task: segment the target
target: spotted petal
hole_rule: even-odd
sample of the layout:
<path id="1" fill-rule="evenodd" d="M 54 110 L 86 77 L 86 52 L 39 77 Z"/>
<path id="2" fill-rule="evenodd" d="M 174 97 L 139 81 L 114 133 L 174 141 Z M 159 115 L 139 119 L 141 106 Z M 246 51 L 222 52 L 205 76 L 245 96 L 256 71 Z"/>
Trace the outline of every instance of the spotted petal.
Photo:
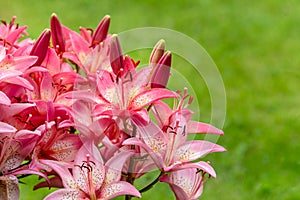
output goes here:
<path id="1" fill-rule="evenodd" d="M 76 200 L 80 199 L 80 194 L 78 190 L 72 189 L 60 189 L 51 193 L 43 199 L 46 200 Z"/>
<path id="2" fill-rule="evenodd" d="M 130 195 L 135 196 L 139 198 L 141 197 L 141 195 L 134 186 L 124 181 L 118 181 L 120 182 L 115 182 L 105 186 L 101 192 L 101 197 L 104 199 L 111 199 L 118 196 L 126 195 Z"/>
<path id="3" fill-rule="evenodd" d="M 75 166 L 73 170 L 74 177 L 79 188 L 83 190 L 87 193 L 89 193 L 89 187 L 88 189 L 89 183 L 88 176 L 87 174 L 89 170 L 91 170 L 92 178 L 92 182 L 95 189 L 96 190 L 100 188 L 104 180 L 105 174 L 105 170 L 103 164 L 102 158 L 99 151 L 95 145 L 94 146 L 93 141 L 89 141 L 89 142 L 84 143 L 82 147 L 79 150 L 74 162 Z M 87 163 L 87 155 L 89 155 L 90 163 Z M 87 166 L 85 167 L 80 167 L 82 166 Z"/>
<path id="4" fill-rule="evenodd" d="M 170 187 L 175 195 L 177 200 L 186 199 L 184 200 L 189 200 L 189 198 L 186 192 L 179 186 L 173 183 L 169 176 L 167 175 L 163 175 L 160 179 L 161 183 L 162 182 L 168 183 Z"/>
<path id="5" fill-rule="evenodd" d="M 178 97 L 178 94 L 172 91 L 166 89 L 158 88 L 153 88 L 155 89 L 147 90 L 139 94 L 132 99 L 129 105 L 129 109 L 136 110 L 142 109 L 144 107 L 156 101 L 167 98 L 174 98 Z"/>
<path id="6" fill-rule="evenodd" d="M 194 141 L 189 141 L 185 143 L 178 148 L 175 153 L 175 159 L 179 161 L 186 162 L 192 161 L 200 158 L 206 155 L 207 154 L 214 152 L 222 152 L 227 150 L 223 147 L 219 145 L 212 143 L 208 141 L 196 140 L 192 140 Z"/>

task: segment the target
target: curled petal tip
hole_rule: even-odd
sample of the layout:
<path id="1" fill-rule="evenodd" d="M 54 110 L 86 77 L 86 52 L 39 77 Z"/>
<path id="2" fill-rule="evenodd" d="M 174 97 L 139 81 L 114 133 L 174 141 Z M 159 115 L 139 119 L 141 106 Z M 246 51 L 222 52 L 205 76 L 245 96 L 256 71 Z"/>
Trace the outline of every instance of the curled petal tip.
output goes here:
<path id="1" fill-rule="evenodd" d="M 153 49 L 153 50 L 150 56 L 149 62 L 150 64 L 154 64 L 158 63 L 158 62 L 163 55 L 164 54 L 165 46 L 165 42 L 162 38 L 161 40 L 159 40 Z"/>

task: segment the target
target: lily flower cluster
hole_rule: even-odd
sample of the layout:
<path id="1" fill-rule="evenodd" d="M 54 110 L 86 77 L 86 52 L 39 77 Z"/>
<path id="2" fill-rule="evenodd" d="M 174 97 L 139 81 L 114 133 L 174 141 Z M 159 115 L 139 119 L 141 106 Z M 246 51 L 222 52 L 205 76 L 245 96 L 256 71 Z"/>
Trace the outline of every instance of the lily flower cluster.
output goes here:
<path id="1" fill-rule="evenodd" d="M 59 188 L 44 199 L 110 199 L 121 195 L 130 200 L 133 196 L 140 197 L 158 181 L 167 183 L 178 199 L 196 199 L 201 195 L 204 184 L 209 177 L 217 177 L 209 162 L 200 161 L 206 155 L 213 152 L 222 152 L 226 150 L 221 146 L 204 140 L 188 140 L 188 134 L 214 134 L 223 135 L 222 131 L 208 124 L 191 120 L 193 113 L 187 106 L 193 101 L 184 88 L 182 92 L 175 92 L 166 88 L 170 74 L 172 53 L 165 50 L 164 40 L 158 42 L 151 53 L 148 66 L 138 69 L 139 62 L 123 54 L 117 34 L 108 34 L 110 17 L 105 15 L 95 30 L 81 27 L 78 33 L 61 24 L 57 16 L 53 14 L 50 20 L 50 29 L 46 29 L 36 41 L 26 36 L 26 26 L 20 26 L 15 23 L 15 17 L 8 23 L 3 20 L 0 29 L 0 111 L 0 151 L 0 199 L 20 199 L 19 181 L 24 177 L 33 174 L 37 175 L 46 180 L 37 184 L 34 189 L 45 187 L 55 187 Z M 161 172 L 154 181 L 139 190 L 134 185 L 134 181 L 155 168 Z M 172 107 L 163 101 L 168 97 L 174 100 Z"/>

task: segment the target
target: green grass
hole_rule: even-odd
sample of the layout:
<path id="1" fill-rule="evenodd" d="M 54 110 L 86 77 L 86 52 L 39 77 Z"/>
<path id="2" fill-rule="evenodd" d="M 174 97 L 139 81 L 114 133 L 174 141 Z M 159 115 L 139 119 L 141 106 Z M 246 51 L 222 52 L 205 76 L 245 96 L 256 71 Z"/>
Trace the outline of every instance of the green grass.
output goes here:
<path id="1" fill-rule="evenodd" d="M 237 200 L 244 199 L 300 199 L 299 168 L 300 130 L 300 95 L 299 90 L 300 76 L 299 72 L 300 60 L 299 52 L 300 46 L 299 34 L 300 30 L 300 4 L 295 0 L 291 0 L 284 2 L 279 0 L 247 1 L 230 0 L 226 1 L 172 1 L 163 0 L 159 1 L 150 0 L 144 1 L 98 1 L 94 0 L 86 1 L 73 0 L 72 3 L 52 0 L 38 1 L 29 0 L 25 1 L 17 0 L 0 3 L 0 18 L 9 20 L 12 15 L 16 15 L 20 24 L 29 26 L 28 31 L 32 37 L 37 37 L 43 29 L 49 27 L 49 18 L 52 12 L 57 13 L 63 24 L 75 29 L 81 26 L 94 28 L 105 14 L 110 14 L 112 18 L 110 32 L 117 33 L 133 28 L 147 26 L 155 26 L 168 28 L 182 32 L 199 42 L 209 53 L 217 65 L 223 78 L 226 89 L 227 101 L 227 115 L 224 127 L 225 135 L 217 142 L 226 147 L 229 152 L 207 156 L 205 159 L 211 161 L 217 172 L 218 178 L 207 183 L 202 198 L 207 199 Z M 196 80 L 191 76 L 189 80 L 192 85 L 199 84 L 199 92 L 198 96 L 202 120 L 206 121 L 210 120 L 210 97 L 203 81 Z M 152 190 L 146 193 L 144 199 L 172 199 L 173 197 L 165 185 L 161 183 Z M 44 191 L 31 192 L 27 187 L 22 187 L 22 199 L 41 199 L 44 195 Z M 184 61 L 174 58 L 174 66 L 186 66 Z"/>

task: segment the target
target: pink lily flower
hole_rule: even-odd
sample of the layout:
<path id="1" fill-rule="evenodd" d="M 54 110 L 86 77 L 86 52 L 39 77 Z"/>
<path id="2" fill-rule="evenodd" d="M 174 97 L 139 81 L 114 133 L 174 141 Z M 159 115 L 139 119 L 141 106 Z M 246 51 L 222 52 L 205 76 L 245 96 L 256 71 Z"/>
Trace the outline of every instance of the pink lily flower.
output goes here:
<path id="1" fill-rule="evenodd" d="M 62 57 L 70 60 L 82 69 L 87 76 L 93 76 L 99 68 L 100 69 L 111 70 L 109 61 L 110 41 L 110 35 L 108 35 L 108 30 L 110 22 L 110 17 L 107 15 L 101 20 L 94 33 L 91 29 L 80 28 L 81 34 L 71 30 L 64 26 L 60 24 L 57 17 L 52 17 L 51 22 L 55 35 L 54 39 L 59 45 L 64 43 L 65 49 L 63 53 Z M 60 26 L 63 33 L 60 33 L 59 28 Z"/>
<path id="2" fill-rule="evenodd" d="M 152 158 L 154 162 L 161 171 L 166 172 L 172 171 L 184 168 L 193 167 L 199 168 L 215 177 L 215 171 L 205 162 L 201 161 L 194 163 L 191 162 L 199 159 L 210 153 L 226 151 L 223 147 L 208 141 L 198 140 L 187 141 L 187 133 L 202 133 L 207 130 L 215 134 L 223 134 L 222 131 L 210 125 L 193 122 L 190 124 L 190 118 L 192 114 L 187 108 L 182 108 L 184 99 L 186 99 L 185 92 L 184 95 L 178 106 L 178 109 L 174 111 L 169 108 L 166 104 L 159 102 L 155 103 L 161 107 L 154 106 L 155 114 L 160 127 L 152 122 L 146 125 L 141 124 L 137 124 L 138 136 L 140 137 L 127 139 L 122 145 L 137 145 L 146 150 Z"/>
<path id="3" fill-rule="evenodd" d="M 162 88 L 154 88 L 149 90 L 146 86 L 147 86 L 147 78 L 152 68 L 143 68 L 127 80 L 123 77 L 119 78 L 115 76 L 115 81 L 113 75 L 108 72 L 103 70 L 98 72 L 97 81 L 98 90 L 101 96 L 104 100 L 104 103 L 96 105 L 94 112 L 95 115 L 100 115 L 117 116 L 125 120 L 131 118 L 137 120 L 141 122 L 149 122 L 148 112 L 145 107 L 148 106 L 154 102 L 166 98 L 174 98 L 178 97 L 178 94 L 169 90 Z"/>
<path id="4" fill-rule="evenodd" d="M 121 152 L 113 157 L 104 164 L 98 148 L 91 142 L 89 142 L 84 144 L 79 151 L 75 160 L 75 164 L 72 170 L 73 175 L 63 166 L 57 165 L 50 161 L 49 162 L 62 179 L 64 189 L 60 189 L 52 193 L 45 198 L 45 200 L 73 199 L 89 199 L 93 200 L 100 199 L 106 200 L 123 195 L 132 195 L 138 197 L 142 195 L 130 184 L 124 181 L 120 181 L 122 168 L 124 163 L 132 153 L 125 152 Z"/>
<path id="5" fill-rule="evenodd" d="M 139 146 L 147 151 L 157 166 L 161 171 L 166 172 L 192 167 L 195 168 L 199 168 L 215 177 L 215 173 L 213 169 L 206 162 L 200 161 L 193 163 L 191 162 L 201 158 L 210 153 L 217 152 L 222 152 L 226 150 L 222 147 L 208 141 L 196 140 L 190 141 L 186 141 L 186 137 L 183 129 L 179 128 L 180 125 L 175 126 L 173 131 L 171 128 L 165 133 L 158 127 L 154 123 L 150 122 L 150 123 L 144 126 L 141 125 L 137 126 L 138 133 L 142 139 L 135 138 L 131 138 L 124 141 L 122 145 L 135 145 Z"/>
<path id="6" fill-rule="evenodd" d="M 98 69 L 109 69 L 110 67 L 109 60 L 110 38 L 109 36 L 98 45 L 97 45 L 93 48 L 91 48 L 89 43 L 79 34 L 75 32 L 71 31 L 69 33 L 69 38 L 68 43 L 70 43 L 68 50 L 68 51 L 64 52 L 63 57 L 70 60 L 80 67 L 84 72 L 86 75 L 95 74 Z"/>
<path id="7" fill-rule="evenodd" d="M 9 52 L 11 53 L 17 48 L 18 48 L 17 40 L 23 36 L 21 35 L 27 35 L 27 32 L 24 30 L 28 27 L 26 26 L 19 27 L 19 26 L 15 24 L 16 17 L 14 16 L 9 24 L 8 25 L 5 21 L 1 21 L 2 23 L 0 26 L 0 36 L 1 40 L 0 42 L 1 46 L 2 46 L 6 47 Z"/>
<path id="8" fill-rule="evenodd" d="M 35 146 L 32 155 L 32 160 L 30 164 L 30 169 L 36 169 L 34 170 L 39 171 L 42 169 L 49 171 L 52 169 L 43 162 L 46 160 L 51 160 L 60 162 L 71 163 L 73 161 L 78 150 L 82 145 L 81 139 L 80 139 L 79 135 L 70 133 L 70 128 L 72 124 L 63 121 L 57 124 L 53 121 L 49 123 L 46 122 L 45 125 L 39 127 L 38 129 L 41 130 L 41 136 L 39 140 Z"/>
<path id="9" fill-rule="evenodd" d="M 32 65 L 36 62 L 37 58 L 36 56 L 15 56 L 12 54 L 6 54 L 6 50 L 4 46 L 0 47 L 0 82 L 4 82 L 8 84 L 14 84 L 19 85 L 30 90 L 34 89 L 33 88 L 29 81 L 22 77 L 21 75 Z"/>
<path id="10" fill-rule="evenodd" d="M 25 112 L 31 109 L 30 108 L 35 106 L 34 104 L 26 103 L 13 103 L 9 105 L 0 105 L 0 111 L 2 114 L 0 117 L 0 121 L 9 124 L 18 130 L 21 130 L 26 128 L 26 126 L 30 126 L 30 121 L 32 117 L 33 112 Z"/>
<path id="11" fill-rule="evenodd" d="M 184 169 L 171 172 L 170 175 L 166 174 L 161 177 L 160 176 L 160 181 L 168 183 L 175 195 L 177 200 L 197 200 L 201 195 L 203 190 L 203 186 L 206 181 L 207 179 L 209 179 L 204 177 L 205 173 L 194 168 L 186 168 L 188 169 Z"/>
<path id="12" fill-rule="evenodd" d="M 189 134 L 207 134 L 207 133 L 211 134 L 224 135 L 223 131 L 209 124 L 201 122 L 190 120 L 193 114 L 193 112 L 187 108 L 180 108 L 180 107 L 184 107 L 183 106 L 181 102 L 179 106 L 179 110 L 173 110 L 165 103 L 161 101 L 158 101 L 153 104 L 152 108 L 151 108 L 159 126 L 162 130 L 166 131 L 170 125 L 171 122 L 180 110 L 181 114 L 182 115 L 184 116 L 186 123 L 185 127 L 186 129 L 186 133 Z"/>
<path id="13" fill-rule="evenodd" d="M 88 140 L 92 140 L 97 144 L 99 144 L 105 136 L 111 134 L 112 131 L 116 132 L 114 129 L 115 125 L 115 121 L 113 119 L 109 118 L 98 118 L 92 114 L 93 107 L 94 103 L 86 102 L 79 100 L 72 105 L 72 115 L 75 122 L 75 128 L 79 131 L 81 140 L 84 141 Z"/>
<path id="14" fill-rule="evenodd" d="M 0 133 L 0 138 L 2 142 L 0 145 L 1 152 L 0 155 L 0 171 L 7 173 L 7 172 L 16 168 L 21 165 L 21 164 L 27 156 L 31 153 L 33 148 L 37 141 L 39 136 L 40 136 L 40 132 L 38 130 L 34 131 L 25 130 L 21 130 L 17 132 L 11 132 L 14 128 L 2 122 L 1 123 L 1 129 L 5 131 Z"/>

